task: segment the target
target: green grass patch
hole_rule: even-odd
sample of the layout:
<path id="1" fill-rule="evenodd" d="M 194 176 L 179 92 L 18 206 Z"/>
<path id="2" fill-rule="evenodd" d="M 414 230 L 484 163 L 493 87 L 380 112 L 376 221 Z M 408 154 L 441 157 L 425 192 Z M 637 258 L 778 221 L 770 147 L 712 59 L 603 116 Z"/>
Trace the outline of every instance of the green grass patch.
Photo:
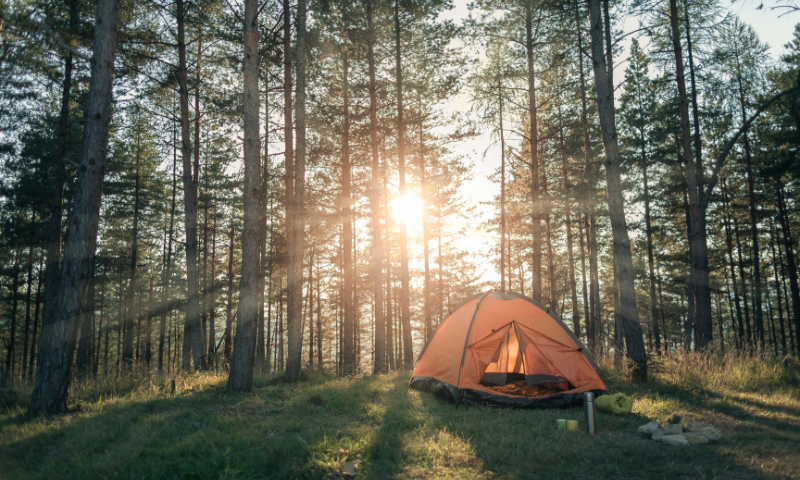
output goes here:
<path id="1" fill-rule="evenodd" d="M 0 400 L 0 479 L 185 478 L 340 478 L 344 461 L 357 461 L 357 478 L 431 478 L 463 479 L 561 478 L 578 475 L 585 478 L 800 478 L 800 369 L 797 364 L 766 358 L 687 356 L 659 361 L 649 383 L 633 384 L 626 371 L 602 364 L 601 375 L 612 392 L 623 391 L 635 399 L 634 413 L 627 417 L 598 414 L 599 436 L 555 430 L 556 418 L 582 419 L 582 409 L 527 411 L 504 409 L 454 407 L 426 394 L 408 390 L 406 373 L 343 379 L 310 372 L 303 381 L 288 385 L 275 376 L 258 376 L 250 395 L 224 392 L 225 376 L 213 373 L 173 377 L 134 375 L 76 383 L 71 397 L 77 413 L 50 418 L 28 419 L 24 414 L 31 386 L 18 387 L 19 392 Z M 650 420 L 662 420 L 675 413 L 715 424 L 724 434 L 720 443 L 687 448 L 669 447 L 636 437 L 636 427 Z M 170 392 L 173 378 L 177 391 Z"/>

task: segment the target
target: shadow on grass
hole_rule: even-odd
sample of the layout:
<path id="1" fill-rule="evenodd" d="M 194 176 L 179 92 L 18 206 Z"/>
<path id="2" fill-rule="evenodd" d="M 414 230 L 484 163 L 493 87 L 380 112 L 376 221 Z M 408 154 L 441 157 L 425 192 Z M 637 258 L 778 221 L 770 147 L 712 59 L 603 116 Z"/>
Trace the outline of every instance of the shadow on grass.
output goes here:
<path id="1" fill-rule="evenodd" d="M 737 448 L 729 439 L 715 445 L 675 449 L 635 436 L 636 427 L 650 420 L 638 415 L 623 417 L 599 414 L 600 436 L 555 430 L 556 418 L 582 419 L 582 409 L 523 411 L 474 407 L 458 409 L 430 395 L 407 390 L 407 375 L 395 374 L 388 376 L 339 379 L 321 376 L 295 385 L 258 380 L 251 394 L 231 394 L 211 386 L 174 396 L 159 394 L 147 398 L 123 397 L 92 411 L 48 419 L 26 420 L 20 416 L 0 417 L 0 473 L 11 478 L 340 478 L 342 461 L 358 461 L 358 478 L 560 478 L 578 473 L 587 478 L 769 478 L 736 463 L 740 458 L 728 452 Z M 702 395 L 689 391 L 678 393 L 684 403 L 697 411 L 744 413 L 743 407 L 703 405 Z M 765 424 L 774 428 L 775 420 L 764 420 Z M 713 398 L 714 392 L 704 392 L 705 398 Z"/>

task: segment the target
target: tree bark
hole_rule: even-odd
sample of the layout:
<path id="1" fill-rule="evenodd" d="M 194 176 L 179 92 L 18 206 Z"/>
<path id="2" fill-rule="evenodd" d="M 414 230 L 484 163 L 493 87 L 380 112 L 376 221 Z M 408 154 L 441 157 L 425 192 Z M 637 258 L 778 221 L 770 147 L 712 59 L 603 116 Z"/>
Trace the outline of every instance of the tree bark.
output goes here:
<path id="1" fill-rule="evenodd" d="M 355 368 L 353 337 L 355 314 L 353 302 L 353 286 L 355 282 L 352 259 L 352 247 L 353 241 L 352 222 L 351 175 L 350 152 L 350 107 L 349 84 L 349 53 L 346 47 L 342 50 L 343 58 L 343 74 L 342 81 L 343 103 L 342 169 L 342 187 L 343 191 L 342 210 L 343 300 L 343 307 L 344 313 L 342 339 L 342 370 L 345 375 L 351 375 Z"/>
<path id="2" fill-rule="evenodd" d="M 95 305 L 95 273 L 96 255 L 92 261 L 88 283 L 87 294 L 82 315 L 75 366 L 77 377 L 87 377 L 91 371 L 91 361 L 93 346 L 94 313 Z"/>
<path id="3" fill-rule="evenodd" d="M 368 189 L 370 197 L 372 240 L 373 297 L 374 302 L 376 333 L 376 341 L 385 342 L 385 322 L 383 314 L 383 290 L 381 285 L 383 246 L 380 218 L 381 195 L 380 190 L 380 165 L 378 149 L 377 100 L 374 46 L 375 38 L 373 0 L 367 0 L 367 14 L 368 30 L 367 34 L 369 91 L 370 144 L 372 160 L 371 170 L 372 176 Z M 402 73 L 399 56 L 399 13 L 395 9 L 397 87 L 398 113 L 398 156 L 400 164 L 400 194 L 404 193 L 404 125 L 402 115 Z M 386 372 L 385 348 L 381 344 L 380 351 L 376 348 L 373 370 L 377 375 Z M 406 260 L 404 230 L 401 230 L 401 263 Z M 412 360 L 404 357 L 404 367 L 409 370 Z M 354 343 L 357 343 L 358 327 L 354 324 Z M 404 279 L 407 279 L 407 262 L 406 267 Z M 410 344 L 410 337 L 403 342 Z"/>
<path id="4" fill-rule="evenodd" d="M 228 266 L 227 279 L 228 277 L 227 290 L 226 315 L 226 322 L 224 336 L 224 350 L 223 354 L 226 370 L 229 369 L 232 349 L 232 335 L 233 313 L 232 296 L 233 298 L 233 270 L 234 248 L 234 233 L 235 225 L 232 219 L 229 237 L 229 245 Z"/>
<path id="5" fill-rule="evenodd" d="M 52 323 L 50 318 L 55 307 L 56 291 L 58 285 L 62 243 L 62 228 L 64 193 L 66 178 L 66 159 L 69 137 L 71 93 L 72 84 L 73 58 L 71 53 L 67 53 L 64 60 L 64 71 L 58 139 L 55 169 L 55 175 L 52 183 L 53 197 L 51 202 L 50 219 L 47 247 L 47 255 L 45 273 L 45 295 L 43 309 L 43 325 Z M 79 18 L 77 1 L 71 0 L 69 4 L 69 25 L 72 32 L 77 28 Z"/>
<path id="6" fill-rule="evenodd" d="M 724 180 L 721 187 L 723 202 L 723 207 L 726 211 L 724 215 L 724 224 L 726 236 L 726 246 L 731 274 L 736 313 L 738 322 L 738 336 L 740 343 L 740 348 L 744 348 L 744 326 L 737 282 L 733 252 L 732 235 L 730 231 L 730 219 L 727 212 L 728 205 L 726 195 Z"/>
<path id="7" fill-rule="evenodd" d="M 397 106 L 397 139 L 399 182 L 399 194 L 402 199 L 406 194 L 405 161 L 405 131 L 403 97 L 403 84 L 401 54 L 401 28 L 399 14 L 400 0 L 396 0 L 394 11 L 395 37 L 396 96 Z M 403 368 L 410 371 L 413 366 L 413 353 L 410 323 L 410 283 L 409 262 L 407 246 L 407 224 L 401 220 L 399 224 L 400 236 L 400 257 L 401 263 L 400 267 L 401 279 L 401 316 L 403 328 Z M 377 171 L 377 148 L 375 148 L 374 167 Z M 374 44 L 374 28 L 372 28 L 371 40 Z M 380 221 L 377 215 L 372 221 Z M 376 280 L 379 271 L 376 266 Z M 374 130 L 378 127 L 373 122 Z M 381 372 L 384 366 L 380 366 Z"/>
<path id="8" fill-rule="evenodd" d="M 794 253 L 794 245 L 790 227 L 789 220 L 783 187 L 779 187 L 778 194 L 779 217 L 783 233 L 787 262 L 787 268 L 789 272 L 789 279 L 793 310 L 794 324 L 794 332 L 796 336 L 796 348 L 800 350 L 800 289 L 798 286 L 798 273 L 796 261 Z"/>
<path id="9" fill-rule="evenodd" d="M 525 0 L 525 41 L 527 68 L 527 81 L 529 128 L 528 139 L 530 150 L 531 190 L 532 210 L 531 214 L 532 228 L 532 299 L 542 302 L 542 254 L 541 250 L 542 238 L 541 225 L 542 209 L 539 196 L 539 183 L 540 179 L 538 153 L 538 124 L 536 96 L 533 36 L 533 17 L 532 6 L 533 0 Z"/>
<path id="10" fill-rule="evenodd" d="M 79 321 L 89 275 L 90 266 L 96 247 L 100 203 L 107 150 L 114 70 L 114 58 L 117 40 L 118 0 L 99 0 L 97 6 L 97 19 L 94 35 L 89 96 L 81 158 L 76 185 L 73 210 L 69 222 L 69 237 L 66 243 L 63 263 L 60 272 L 52 315 L 43 325 L 36 383 L 29 408 L 29 414 L 33 416 L 65 412 L 72 363 Z"/>
<path id="11" fill-rule="evenodd" d="M 37 341 L 41 295 L 41 288 L 43 281 L 43 265 L 42 265 L 44 256 L 42 254 L 40 257 L 35 305 L 35 309 L 30 353 L 26 378 L 32 378 L 34 374 L 35 362 L 38 342 Z"/>
<path id="12" fill-rule="evenodd" d="M 169 298 L 172 269 L 172 252 L 174 229 L 174 217 L 176 205 L 177 175 L 176 177 L 177 163 L 177 133 L 175 129 L 173 131 L 173 175 L 170 215 L 167 252 L 163 275 L 163 281 L 161 303 L 161 314 L 159 336 L 159 349 L 158 372 L 163 373 L 164 345 L 166 338 L 167 310 L 172 310 L 172 308 L 167 309 L 167 301 Z"/>
<path id="13" fill-rule="evenodd" d="M 589 347 L 593 352 L 597 347 L 597 342 L 599 319 L 599 276 L 596 233 L 597 229 L 594 205 L 595 197 L 593 171 L 590 155 L 591 151 L 589 136 L 588 115 L 586 85 L 584 70 L 584 55 L 579 1 L 575 1 L 577 42 L 578 48 L 581 107 L 581 117 L 585 171 L 585 192 L 588 209 L 587 216 L 585 223 L 587 239 L 587 246 L 589 253 L 589 300 L 587 320 L 587 338 Z"/>
<path id="14" fill-rule="evenodd" d="M 305 200 L 306 122 L 305 108 L 306 96 L 306 21 L 307 11 L 306 0 L 297 0 L 296 31 L 297 36 L 296 47 L 296 70 L 297 78 L 295 106 L 297 135 L 294 170 L 293 207 L 294 220 L 291 224 L 293 231 L 289 246 L 287 327 L 288 333 L 286 379 L 293 382 L 301 368 L 302 338 L 302 305 L 304 234 Z"/>
<path id="15" fill-rule="evenodd" d="M 20 266 L 20 254 L 21 247 L 18 247 L 15 254 L 15 258 L 13 266 L 13 272 L 11 290 L 12 288 L 12 302 L 11 317 L 9 329 L 9 339 L 6 350 L 5 369 L 3 373 L 3 377 L 0 381 L 4 387 L 9 384 L 8 380 L 14 378 L 14 366 L 16 342 L 16 331 L 18 304 L 18 281 Z"/>
<path id="16" fill-rule="evenodd" d="M 184 189 L 185 241 L 187 280 L 187 290 L 188 294 L 184 327 L 184 349 L 182 361 L 184 370 L 189 370 L 193 360 L 195 369 L 205 370 L 207 367 L 202 346 L 203 342 L 200 320 L 200 315 L 197 255 L 197 219 L 198 211 L 197 194 L 199 173 L 196 164 L 193 170 L 190 132 L 187 66 L 185 31 L 185 16 L 188 8 L 182 0 L 176 0 L 179 62 L 177 74 L 178 78 L 181 116 L 181 151 L 183 171 L 182 176 Z"/>
<path id="17" fill-rule="evenodd" d="M 711 317 L 711 300 L 710 295 L 706 224 L 705 213 L 701 207 L 700 201 L 702 193 L 699 189 L 698 174 L 692 151 L 687 95 L 685 84 L 681 37 L 679 27 L 676 0 L 670 0 L 670 10 L 671 28 L 676 64 L 676 75 L 680 104 L 683 155 L 685 164 L 691 225 L 689 240 L 692 245 L 691 254 L 690 288 L 693 293 L 694 307 L 692 315 L 695 324 L 696 340 L 696 347 L 699 351 L 710 347 L 713 337 Z"/>
<path id="18" fill-rule="evenodd" d="M 635 377 L 645 381 L 647 374 L 646 355 L 636 302 L 632 258 L 624 207 L 621 179 L 621 161 L 616 130 L 613 97 L 613 91 L 609 86 L 606 58 L 603 54 L 602 23 L 600 21 L 600 0 L 589 0 L 591 41 L 592 47 L 592 62 L 596 82 L 597 98 L 601 129 L 606 158 L 605 162 L 609 213 L 612 226 L 615 282 L 618 299 L 618 309 L 615 309 L 615 316 L 624 326 L 628 355 L 636 364 Z"/>
<path id="19" fill-rule="evenodd" d="M 242 273 L 240 283 L 239 304 L 237 310 L 237 324 L 227 388 L 232 391 L 245 392 L 251 390 L 255 358 L 257 317 L 258 313 L 258 276 L 260 272 L 260 257 L 261 181 L 258 74 L 258 0 L 246 0 L 244 22 L 244 59 L 243 63 L 244 79 L 244 182 L 243 196 L 244 206 L 244 221 L 242 237 Z"/>
<path id="20" fill-rule="evenodd" d="M 570 186 L 568 165 L 564 142 L 564 135 L 562 118 L 560 105 L 558 110 L 559 120 L 559 133 L 560 153 L 562 161 L 563 173 L 565 222 L 566 226 L 567 234 L 568 273 L 570 286 L 571 302 L 571 313 L 574 333 L 579 339 L 581 336 L 581 331 L 580 316 L 578 304 L 576 280 L 574 265 L 573 244 L 572 226 L 570 196 Z"/>

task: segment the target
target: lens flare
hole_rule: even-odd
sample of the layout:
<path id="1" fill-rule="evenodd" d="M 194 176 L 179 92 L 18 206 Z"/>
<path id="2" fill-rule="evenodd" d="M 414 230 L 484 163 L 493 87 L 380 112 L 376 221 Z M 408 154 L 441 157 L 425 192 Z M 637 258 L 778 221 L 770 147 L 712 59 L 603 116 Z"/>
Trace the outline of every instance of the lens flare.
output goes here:
<path id="1" fill-rule="evenodd" d="M 421 217 L 423 206 L 422 200 L 417 196 L 413 194 L 405 194 L 393 200 L 391 203 L 393 214 L 396 219 L 408 225 L 421 223 Z"/>

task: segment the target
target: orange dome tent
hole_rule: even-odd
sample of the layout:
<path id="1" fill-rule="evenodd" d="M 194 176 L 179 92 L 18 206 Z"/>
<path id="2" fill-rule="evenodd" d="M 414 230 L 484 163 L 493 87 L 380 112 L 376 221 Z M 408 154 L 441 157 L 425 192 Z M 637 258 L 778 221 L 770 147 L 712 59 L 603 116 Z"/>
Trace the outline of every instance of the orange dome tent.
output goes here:
<path id="1" fill-rule="evenodd" d="M 436 329 L 422 351 L 411 379 L 410 388 L 431 392 L 454 402 L 475 405 L 508 406 L 527 408 L 554 408 L 582 404 L 583 392 L 591 391 L 598 395 L 606 393 L 606 388 L 596 371 L 596 363 L 580 341 L 558 316 L 537 301 L 517 293 L 502 293 L 490 291 L 470 298 L 455 309 Z"/>

